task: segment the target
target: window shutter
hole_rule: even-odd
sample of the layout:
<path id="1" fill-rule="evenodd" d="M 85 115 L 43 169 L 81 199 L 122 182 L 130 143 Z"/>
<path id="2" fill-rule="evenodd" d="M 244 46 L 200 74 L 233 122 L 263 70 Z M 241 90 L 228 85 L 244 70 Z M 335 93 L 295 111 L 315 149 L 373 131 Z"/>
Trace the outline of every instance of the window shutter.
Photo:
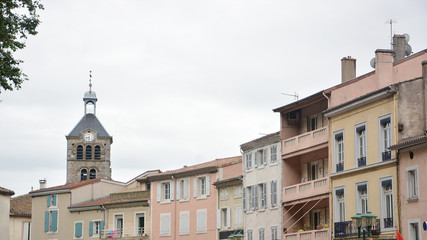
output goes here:
<path id="1" fill-rule="evenodd" d="M 195 198 L 197 198 L 198 192 L 197 184 L 198 178 L 196 177 L 192 180 L 194 180 L 193 183 L 194 183 L 193 186 L 193 194 Z"/>
<path id="2" fill-rule="evenodd" d="M 243 188 L 242 191 L 242 195 L 243 207 L 243 211 L 246 212 L 246 188 Z"/>
<path id="3" fill-rule="evenodd" d="M 47 207 L 50 207 L 51 199 L 51 195 L 48 195 L 47 198 Z"/>
<path id="4" fill-rule="evenodd" d="M 104 227 L 104 222 L 102 219 L 100 222 L 100 234 L 103 235 L 104 229 L 103 231 Z"/>
<path id="5" fill-rule="evenodd" d="M 89 236 L 93 236 L 93 221 L 90 221 L 89 224 Z"/>
<path id="6" fill-rule="evenodd" d="M 180 179 L 177 183 L 176 188 L 176 200 L 180 200 L 181 198 L 181 185 L 183 185 L 183 181 L 181 180 Z"/>
<path id="7" fill-rule="evenodd" d="M 188 199 L 189 197 L 189 179 L 185 179 L 184 182 L 184 189 L 183 187 L 184 191 L 183 196 L 184 199 Z"/>
<path id="8" fill-rule="evenodd" d="M 82 237 L 82 223 L 80 222 L 76 222 L 75 225 L 75 237 L 78 238 Z"/>
<path id="9" fill-rule="evenodd" d="M 57 225 L 58 211 L 56 210 L 54 211 L 52 211 L 52 221 L 51 230 L 52 232 L 56 232 L 57 230 Z"/>
<path id="10" fill-rule="evenodd" d="M 227 208 L 226 213 L 227 217 L 226 215 L 227 227 L 228 228 L 232 227 L 231 226 L 231 213 L 230 208 Z"/>
<path id="11" fill-rule="evenodd" d="M 53 199 L 53 206 L 56 206 L 57 204 L 57 195 L 52 195 Z"/>
<path id="12" fill-rule="evenodd" d="M 217 222 L 216 220 L 217 228 L 218 229 L 222 228 L 221 227 L 221 209 L 217 209 L 217 216 L 216 214 L 217 220 L 216 218 Z"/>
<path id="13" fill-rule="evenodd" d="M 255 152 L 254 155 L 255 155 L 254 158 L 254 167 L 257 168 L 258 166 L 258 154 L 259 156 L 258 152 Z"/>
<path id="14" fill-rule="evenodd" d="M 262 195 L 263 200 L 264 204 L 263 202 L 264 206 L 262 207 L 267 208 L 267 183 L 263 183 L 262 186 L 263 184 L 263 197 Z"/>
<path id="15" fill-rule="evenodd" d="M 264 148 L 263 153 L 263 165 L 267 165 L 267 148 Z"/>
<path id="16" fill-rule="evenodd" d="M 175 186 L 174 181 L 171 181 L 170 184 L 170 200 L 174 200 L 174 194 L 175 196 L 174 192 Z"/>
<path id="17" fill-rule="evenodd" d="M 161 183 L 157 183 L 157 193 L 156 191 L 157 198 L 157 202 L 160 202 L 161 200 Z"/>
<path id="18" fill-rule="evenodd" d="M 49 230 L 49 211 L 45 211 L 45 219 L 44 232 L 48 232 Z"/>
<path id="19" fill-rule="evenodd" d="M 206 195 L 209 196 L 210 196 L 210 185 L 211 187 L 210 180 L 210 176 L 206 176 Z"/>
<path id="20" fill-rule="evenodd" d="M 257 185 L 254 185 L 253 188 L 255 190 L 254 193 L 254 208 L 257 209 L 258 209 L 258 196 L 259 194 L 258 195 L 259 190 L 258 192 L 259 189 Z"/>

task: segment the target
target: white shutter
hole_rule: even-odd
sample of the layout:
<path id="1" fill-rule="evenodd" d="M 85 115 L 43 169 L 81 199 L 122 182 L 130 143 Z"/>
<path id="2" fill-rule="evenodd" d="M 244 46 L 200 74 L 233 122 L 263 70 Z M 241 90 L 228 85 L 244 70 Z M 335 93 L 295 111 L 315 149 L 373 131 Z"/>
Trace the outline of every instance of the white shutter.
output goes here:
<path id="1" fill-rule="evenodd" d="M 184 186 L 183 191 L 184 189 L 183 198 L 184 199 L 188 199 L 189 197 L 189 179 L 187 178 L 188 179 L 184 179 Z"/>
<path id="2" fill-rule="evenodd" d="M 270 181 L 270 194 L 271 202 L 271 206 L 274 207 L 274 199 L 273 201 L 274 195 L 274 185 L 273 181 L 274 180 Z"/>
<path id="3" fill-rule="evenodd" d="M 230 208 L 227 208 L 226 212 L 226 216 L 227 228 L 230 228 L 231 226 L 231 213 Z"/>
<path id="4" fill-rule="evenodd" d="M 198 195 L 198 190 L 197 186 L 198 178 L 196 177 L 192 180 L 194 180 L 193 183 L 193 194 L 196 199 Z"/>
<path id="5" fill-rule="evenodd" d="M 170 184 L 170 200 L 174 200 L 174 197 L 175 193 L 174 195 L 175 186 L 174 181 L 171 181 Z"/>
<path id="6" fill-rule="evenodd" d="M 176 200 L 180 200 L 181 198 L 181 186 L 183 185 L 183 181 L 181 180 L 180 179 L 177 183 L 176 188 Z"/>
<path id="7" fill-rule="evenodd" d="M 262 186 L 263 184 L 263 191 L 262 195 L 263 194 L 262 196 L 264 204 L 264 206 L 262 207 L 267 208 L 267 183 L 263 183 Z"/>
<path id="8" fill-rule="evenodd" d="M 264 148 L 263 153 L 263 165 L 267 165 L 267 148 Z"/>
<path id="9" fill-rule="evenodd" d="M 160 202 L 161 200 L 161 183 L 157 183 L 157 193 L 156 191 L 157 195 L 157 202 Z"/>
<path id="10" fill-rule="evenodd" d="M 242 197 L 243 211 L 247 212 L 246 211 L 246 188 L 242 188 Z"/>
<path id="11" fill-rule="evenodd" d="M 216 218 L 217 229 L 220 229 L 221 227 L 221 210 L 219 209 L 217 209 L 217 215 L 216 213 L 217 220 Z"/>
<path id="12" fill-rule="evenodd" d="M 257 209 L 258 209 L 259 203 L 258 204 L 259 199 L 258 201 L 259 197 L 259 189 L 258 185 L 254 185 L 253 187 L 255 191 L 254 198 L 254 208 Z"/>
<path id="13" fill-rule="evenodd" d="M 210 176 L 206 176 L 206 195 L 209 196 L 210 196 L 210 185 L 211 187 L 210 180 Z"/>
<path id="14" fill-rule="evenodd" d="M 258 153 L 256 150 L 254 154 L 255 155 L 254 160 L 254 167 L 257 168 L 258 166 Z"/>

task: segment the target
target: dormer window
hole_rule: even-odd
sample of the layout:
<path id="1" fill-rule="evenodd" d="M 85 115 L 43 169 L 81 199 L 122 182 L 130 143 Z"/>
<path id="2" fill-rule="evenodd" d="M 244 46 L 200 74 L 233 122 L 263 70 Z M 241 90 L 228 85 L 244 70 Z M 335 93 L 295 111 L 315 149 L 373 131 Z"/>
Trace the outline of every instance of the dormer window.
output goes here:
<path id="1" fill-rule="evenodd" d="M 92 159 L 92 146 L 88 145 L 90 146 L 86 146 L 86 155 L 85 153 L 86 159 L 90 159 L 88 160 Z"/>
<path id="2" fill-rule="evenodd" d="M 78 160 L 84 159 L 83 158 L 83 147 L 82 145 L 78 145 L 77 148 L 77 153 L 76 155 L 78 156 L 76 156 Z"/>

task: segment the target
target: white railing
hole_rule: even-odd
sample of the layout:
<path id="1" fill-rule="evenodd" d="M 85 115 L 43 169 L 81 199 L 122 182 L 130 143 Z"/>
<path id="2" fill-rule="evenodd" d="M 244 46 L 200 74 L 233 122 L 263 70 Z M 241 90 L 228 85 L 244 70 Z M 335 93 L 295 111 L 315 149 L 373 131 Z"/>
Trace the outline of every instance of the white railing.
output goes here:
<path id="1" fill-rule="evenodd" d="M 146 237 L 148 240 L 149 233 L 148 228 L 141 228 L 129 229 L 124 228 L 126 229 L 111 229 L 103 230 L 101 233 L 101 238 L 104 239 L 111 239 L 109 238 L 115 239 L 119 239 L 123 238 L 129 239 L 136 238 L 140 239 L 141 237 L 144 238 Z"/>

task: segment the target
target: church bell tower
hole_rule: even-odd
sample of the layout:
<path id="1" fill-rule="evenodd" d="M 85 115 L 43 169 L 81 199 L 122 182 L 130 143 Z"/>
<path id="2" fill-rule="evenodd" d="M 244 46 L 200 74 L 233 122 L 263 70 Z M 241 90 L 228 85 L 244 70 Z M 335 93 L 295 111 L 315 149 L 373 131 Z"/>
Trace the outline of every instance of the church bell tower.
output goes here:
<path id="1" fill-rule="evenodd" d="M 109 135 L 96 116 L 96 104 L 97 100 L 96 93 L 91 88 L 92 86 L 90 78 L 89 91 L 85 92 L 83 99 L 84 103 L 84 115 L 71 132 L 66 136 L 67 142 L 67 183 L 73 183 L 90 179 L 99 178 L 111 179 L 111 171 L 110 148 L 113 142 L 113 138 Z"/>

